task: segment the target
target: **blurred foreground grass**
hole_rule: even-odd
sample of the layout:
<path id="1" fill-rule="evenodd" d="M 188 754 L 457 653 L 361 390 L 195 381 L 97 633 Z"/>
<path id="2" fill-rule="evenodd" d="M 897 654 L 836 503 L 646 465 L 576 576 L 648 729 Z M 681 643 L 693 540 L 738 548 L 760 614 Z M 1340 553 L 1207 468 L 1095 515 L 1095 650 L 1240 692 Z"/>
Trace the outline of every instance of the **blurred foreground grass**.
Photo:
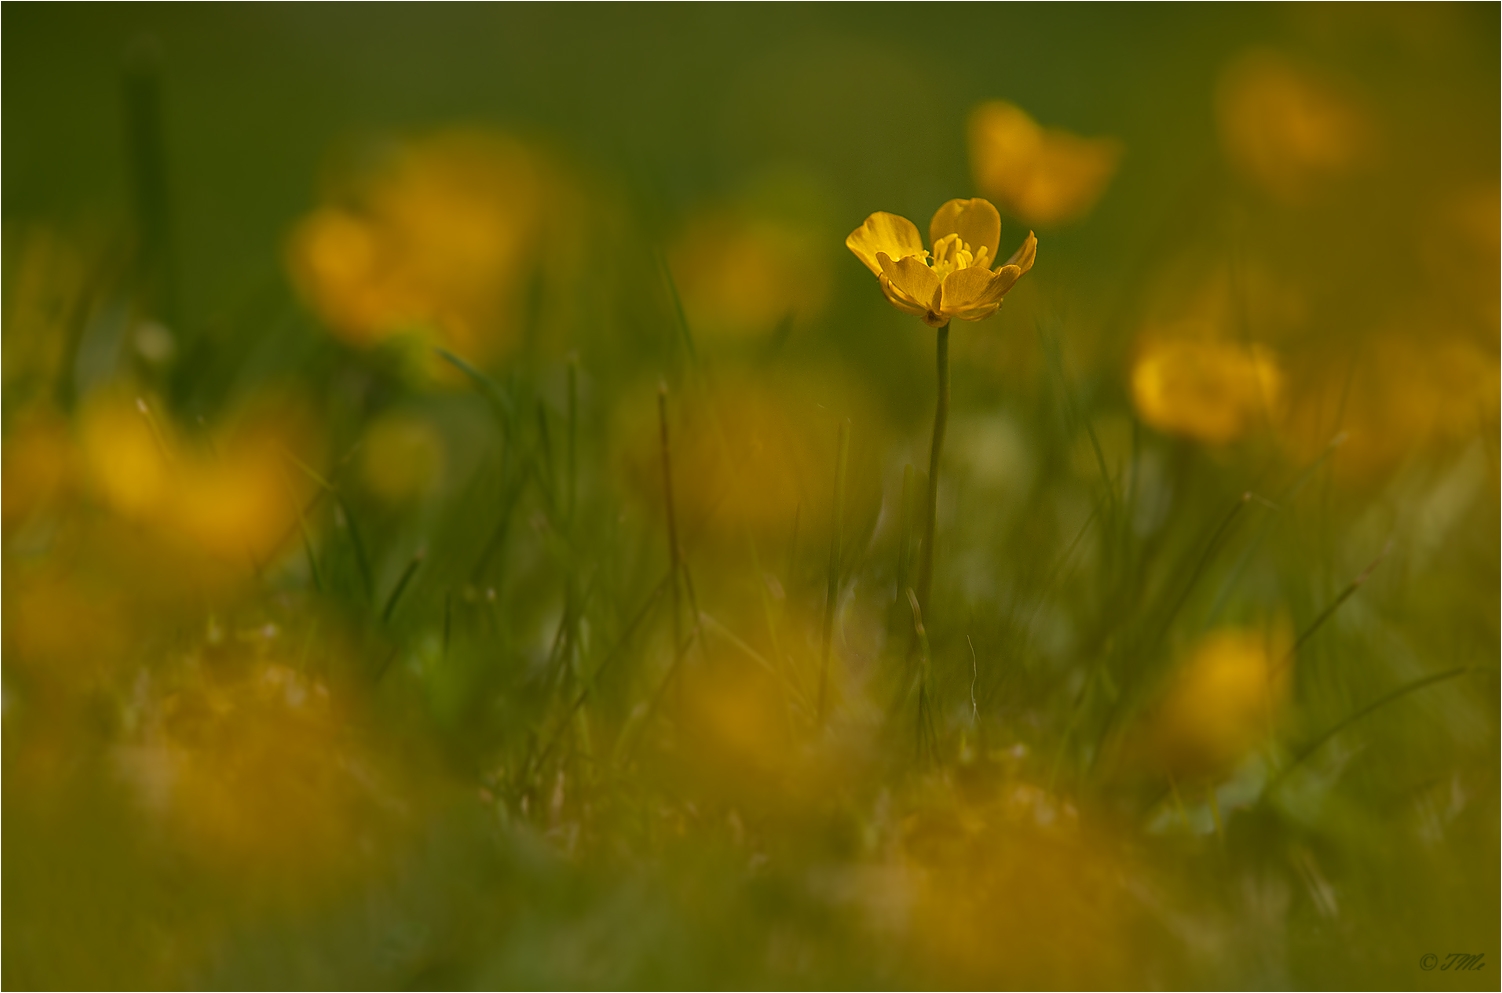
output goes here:
<path id="1" fill-rule="evenodd" d="M 964 34 L 982 57 L 947 80 L 959 10 L 901 31 L 878 9 L 280 9 L 7 9 L 4 48 L 4 983 L 16 986 L 984 986 L 1489 986 L 1490 970 L 1421 969 L 1422 955 L 1483 954 L 1498 968 L 1498 115 L 1497 8 L 989 9 Z M 1038 262 L 989 321 L 953 324 L 951 409 L 923 639 L 905 592 L 916 580 L 933 401 L 933 330 L 892 308 L 842 239 L 874 210 L 923 220 L 946 199 L 973 195 L 1002 208 L 1004 252 L 1038 230 Z"/>

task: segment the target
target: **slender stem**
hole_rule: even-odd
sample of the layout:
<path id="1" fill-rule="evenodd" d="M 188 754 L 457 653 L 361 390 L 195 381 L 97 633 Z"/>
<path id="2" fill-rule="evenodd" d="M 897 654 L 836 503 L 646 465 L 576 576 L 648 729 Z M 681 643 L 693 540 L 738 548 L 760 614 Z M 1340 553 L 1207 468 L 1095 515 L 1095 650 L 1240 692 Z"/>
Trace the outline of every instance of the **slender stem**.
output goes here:
<path id="1" fill-rule="evenodd" d="M 414 554 L 405 568 L 387 599 L 381 615 L 383 623 L 389 622 L 397 604 L 400 600 L 409 583 L 425 558 L 426 550 L 420 547 Z"/>
<path id="2" fill-rule="evenodd" d="M 918 708 L 916 726 L 916 757 L 921 762 L 924 757 L 925 743 L 935 752 L 937 743 L 936 731 L 932 728 L 932 717 L 929 699 L 931 668 L 931 653 L 922 612 L 917 596 L 911 587 L 905 591 L 912 613 L 915 641 L 920 653 L 920 664 L 918 678 Z"/>
<path id="3" fill-rule="evenodd" d="M 827 588 L 822 634 L 820 678 L 818 700 L 818 722 L 822 725 L 826 709 L 826 694 L 833 622 L 838 600 L 841 551 L 841 535 L 843 528 L 843 506 L 845 493 L 850 427 L 850 422 L 847 418 L 839 425 L 836 474 Z"/>
<path id="4" fill-rule="evenodd" d="M 937 329 L 936 347 L 937 397 L 930 456 L 924 538 L 922 543 L 916 592 L 917 600 L 925 615 L 929 614 L 929 600 L 932 582 L 938 494 L 939 470 L 950 404 L 949 347 L 949 327 Z"/>

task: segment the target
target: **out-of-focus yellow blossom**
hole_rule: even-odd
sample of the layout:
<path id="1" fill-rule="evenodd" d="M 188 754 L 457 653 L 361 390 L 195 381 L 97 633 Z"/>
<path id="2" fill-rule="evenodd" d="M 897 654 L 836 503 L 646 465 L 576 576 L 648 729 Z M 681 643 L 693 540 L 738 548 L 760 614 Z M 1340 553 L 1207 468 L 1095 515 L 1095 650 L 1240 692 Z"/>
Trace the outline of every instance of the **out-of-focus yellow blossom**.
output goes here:
<path id="1" fill-rule="evenodd" d="M 899 309 L 922 318 L 930 327 L 945 327 L 952 318 L 977 322 L 994 314 L 1013 285 L 1034 264 L 1037 241 L 1032 231 L 1009 259 L 992 270 L 1000 240 L 1001 218 L 991 202 L 977 198 L 948 200 L 933 216 L 930 226 L 932 253 L 924 248 L 917 227 L 906 218 L 885 212 L 874 213 L 846 238 L 846 245 L 877 277 L 888 300 Z"/>
<path id="2" fill-rule="evenodd" d="M 166 504 L 171 497 L 171 443 L 165 435 L 166 424 L 153 424 L 149 406 L 137 404 L 122 392 L 101 392 L 88 403 L 79 418 L 79 433 L 83 459 L 95 491 L 118 513 L 130 518 L 144 518 Z"/>
<path id="3" fill-rule="evenodd" d="M 195 856 L 233 871 L 289 870 L 322 874 L 372 853 L 380 821 L 371 789 L 377 777 L 348 739 L 346 723 L 325 684 L 282 664 L 258 662 L 231 665 L 228 675 L 199 675 L 152 706 L 135 741 L 117 749 L 118 768 L 148 809 L 163 817 Z"/>
<path id="4" fill-rule="evenodd" d="M 571 218 L 574 207 L 568 189 L 544 154 L 512 138 L 483 132 L 455 130 L 402 146 L 373 176 L 356 177 L 339 195 L 307 216 L 292 233 L 287 262 L 299 292 L 334 333 L 355 345 L 367 346 L 401 333 L 424 333 L 481 365 L 503 355 L 519 337 L 530 286 L 544 268 L 555 267 L 567 248 L 557 229 Z"/>
<path id="5" fill-rule="evenodd" d="M 883 881 L 885 891 L 871 894 L 906 911 L 908 933 L 941 986 L 999 988 L 1095 988 L 1147 967 L 1149 945 L 1142 940 L 1154 925 L 1133 892 L 1137 873 L 1120 840 L 1084 821 L 1069 801 L 1030 784 L 1006 778 L 979 797 L 935 804 L 904 822 L 899 860 Z M 1083 946 L 1093 949 L 1089 956 L 1076 953 Z M 1059 942 L 1059 934 L 1070 934 L 1071 941 Z"/>
<path id="6" fill-rule="evenodd" d="M 263 560 L 291 535 L 301 507 L 310 497 L 313 484 L 293 461 L 317 462 L 316 440 L 301 413 L 293 409 L 248 413 L 234 429 L 200 447 L 185 444 L 165 417 L 156 413 L 146 401 L 110 389 L 91 398 L 80 417 L 79 432 L 83 464 L 98 496 L 121 516 L 150 526 L 162 539 L 196 553 L 230 561 Z"/>
<path id="7" fill-rule="evenodd" d="M 1499 292 L 1499 274 L 1502 270 L 1502 247 L 1497 220 L 1502 214 L 1502 194 L 1495 185 L 1462 189 L 1446 197 L 1428 217 L 1418 248 L 1431 289 L 1430 308 L 1438 313 L 1448 313 L 1474 327 L 1476 340 L 1495 342 L 1502 313 L 1502 296 Z"/>
<path id="8" fill-rule="evenodd" d="M 1274 414 L 1282 403 L 1283 377 L 1272 354 L 1263 347 L 1214 339 L 1185 337 L 1150 337 L 1144 342 L 1132 370 L 1131 387 L 1136 410 L 1144 422 L 1160 430 L 1220 445 L 1242 436 L 1262 418 Z"/>
<path id="9" fill-rule="evenodd" d="M 1331 360 L 1301 392 L 1284 428 L 1291 451 L 1304 461 L 1318 456 L 1338 432 L 1344 439 L 1334 457 L 1335 470 L 1350 481 L 1362 481 L 1378 477 L 1418 450 L 1496 431 L 1502 378 L 1497 351 L 1480 347 L 1467 337 L 1433 332 L 1421 338 L 1406 326 L 1371 335 L 1353 356 L 1343 354 Z"/>
<path id="10" fill-rule="evenodd" d="M 1201 782 L 1229 773 L 1236 763 L 1270 735 L 1284 703 L 1289 689 L 1291 633 L 1285 622 L 1265 628 L 1222 628 L 1203 637 L 1180 665 L 1158 703 L 1148 711 L 1131 753 L 1153 771 L 1170 777 L 1177 783 Z"/>
<path id="11" fill-rule="evenodd" d="M 1043 226 L 1068 223 L 1085 217 L 1099 200 L 1116 171 L 1123 152 L 1122 143 L 1113 138 L 1085 138 L 1060 129 L 1042 127 L 1020 107 L 996 99 L 980 104 L 971 112 L 968 130 L 972 171 L 979 189 L 997 201 L 1007 212 L 1028 223 Z"/>
<path id="12" fill-rule="evenodd" d="M 420 415 L 403 412 L 394 412 L 382 416 L 368 427 L 361 445 L 360 463 L 361 479 L 374 494 L 391 503 L 398 503 L 418 496 L 430 489 L 441 477 L 445 460 L 443 439 L 432 423 Z"/>
<path id="13" fill-rule="evenodd" d="M 73 477 L 73 448 L 67 423 L 59 413 L 46 406 L 17 413 L 0 454 L 3 458 L 3 524 L 6 534 L 40 509 L 56 503 Z"/>
<path id="14" fill-rule="evenodd" d="M 5 590 L 5 651 L 7 663 L 50 686 L 74 688 L 95 681 L 114 669 L 139 633 L 138 617 L 132 612 L 122 591 L 108 583 L 82 581 L 64 568 L 50 569 L 40 574 L 19 576 L 8 566 Z"/>
<path id="15" fill-rule="evenodd" d="M 1359 103 L 1329 82 L 1301 68 L 1276 52 L 1258 50 L 1243 55 L 1224 70 L 1217 94 L 1217 117 L 1223 150 L 1233 167 L 1247 180 L 1275 199 L 1289 204 L 1304 201 L 1326 183 L 1354 172 L 1372 156 L 1375 143 L 1371 121 Z"/>
<path id="16" fill-rule="evenodd" d="M 817 233 L 783 220 L 729 209 L 707 212 L 692 219 L 679 236 L 669 258 L 693 332 L 709 337 L 746 338 L 770 332 L 786 318 L 807 319 L 821 311 L 828 294 L 829 269 Z"/>
<path id="17" fill-rule="evenodd" d="M 735 665 L 709 667 L 691 666 L 681 674 L 682 688 L 676 700 L 682 705 L 679 721 L 688 747 L 678 751 L 675 771 L 693 785 L 694 793 L 707 793 L 724 801 L 763 810 L 778 810 L 807 796 L 809 775 L 799 768 L 793 742 L 789 704 L 780 679 L 737 652 Z M 717 648 L 725 643 L 717 630 L 706 635 Z"/>

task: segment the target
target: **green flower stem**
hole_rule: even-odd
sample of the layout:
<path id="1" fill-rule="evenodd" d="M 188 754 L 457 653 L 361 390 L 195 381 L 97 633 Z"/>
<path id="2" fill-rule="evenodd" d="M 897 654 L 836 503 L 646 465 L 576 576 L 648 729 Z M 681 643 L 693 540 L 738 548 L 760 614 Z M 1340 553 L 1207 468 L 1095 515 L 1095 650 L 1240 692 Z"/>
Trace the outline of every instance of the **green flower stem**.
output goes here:
<path id="1" fill-rule="evenodd" d="M 950 404 L 949 347 L 949 326 L 938 328 L 936 342 L 937 397 L 930 456 L 924 538 L 922 542 L 916 593 L 917 600 L 924 616 L 930 616 L 929 601 L 932 582 L 938 494 L 939 470 Z"/>

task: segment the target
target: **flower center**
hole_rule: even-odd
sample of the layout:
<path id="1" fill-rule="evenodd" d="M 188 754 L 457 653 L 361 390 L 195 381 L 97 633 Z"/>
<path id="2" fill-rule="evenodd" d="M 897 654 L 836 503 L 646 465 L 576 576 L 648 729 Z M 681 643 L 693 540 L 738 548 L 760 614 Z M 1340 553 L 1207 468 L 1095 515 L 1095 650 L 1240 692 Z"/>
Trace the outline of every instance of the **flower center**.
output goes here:
<path id="1" fill-rule="evenodd" d="M 953 271 L 974 266 L 988 267 L 989 257 L 989 248 L 982 245 L 977 254 L 968 243 L 962 241 L 958 234 L 948 234 L 934 243 L 932 267 L 939 276 L 941 280 Z"/>

